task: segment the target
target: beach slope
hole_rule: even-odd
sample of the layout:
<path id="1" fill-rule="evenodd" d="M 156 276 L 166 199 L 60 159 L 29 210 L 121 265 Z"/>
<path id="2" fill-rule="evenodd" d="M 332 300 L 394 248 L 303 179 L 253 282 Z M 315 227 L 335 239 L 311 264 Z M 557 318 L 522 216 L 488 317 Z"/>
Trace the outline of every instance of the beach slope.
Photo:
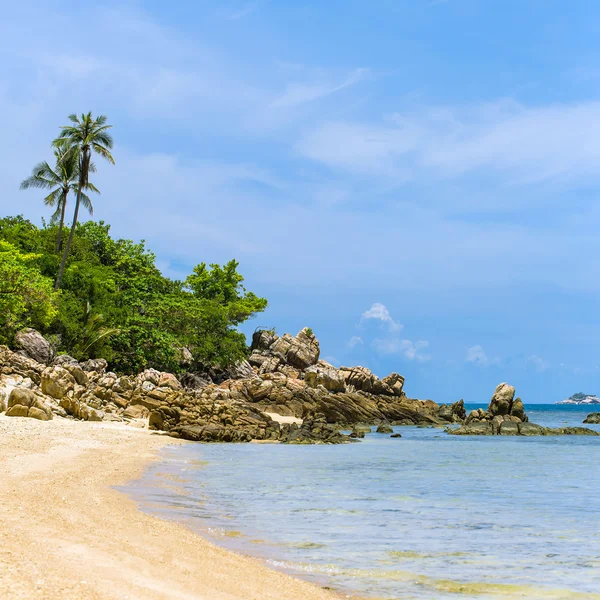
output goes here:
<path id="1" fill-rule="evenodd" d="M 180 525 L 150 516 L 138 510 L 134 502 L 111 487 L 122 484 L 138 476 L 160 448 L 177 440 L 119 424 L 78 422 L 60 419 L 47 422 L 0 416 L 0 597 L 8 599 L 65 599 L 274 600 L 331 600 L 338 597 L 325 590 L 269 569 L 253 559 L 241 556 L 218 547 Z"/>

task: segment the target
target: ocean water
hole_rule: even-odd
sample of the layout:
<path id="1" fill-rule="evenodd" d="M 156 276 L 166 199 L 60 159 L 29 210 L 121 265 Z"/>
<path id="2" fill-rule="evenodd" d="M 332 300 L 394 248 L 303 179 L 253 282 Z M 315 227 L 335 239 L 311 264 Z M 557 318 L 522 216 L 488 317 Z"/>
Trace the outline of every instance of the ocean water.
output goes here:
<path id="1" fill-rule="evenodd" d="M 299 446 L 250 444 L 188 445 L 166 448 L 162 460 L 152 465 L 141 479 L 126 488 L 145 511 L 181 522 L 227 548 L 258 557 L 271 566 L 353 596 L 382 599 L 517 598 L 600 598 L 600 437 L 567 436 L 553 437 L 450 437 L 440 429 L 397 427 L 402 439 L 372 433 L 359 443 L 337 446 Z M 530 421 L 548 426 L 578 426 L 594 407 L 543 405 L 526 406 Z"/>

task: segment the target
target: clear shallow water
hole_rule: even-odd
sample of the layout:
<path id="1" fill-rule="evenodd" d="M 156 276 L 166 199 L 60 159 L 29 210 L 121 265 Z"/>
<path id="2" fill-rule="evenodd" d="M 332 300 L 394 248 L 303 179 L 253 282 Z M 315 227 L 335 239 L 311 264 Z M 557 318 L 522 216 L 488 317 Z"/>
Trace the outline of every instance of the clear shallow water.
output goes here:
<path id="1" fill-rule="evenodd" d="M 184 523 L 227 547 L 264 559 L 273 566 L 345 592 L 368 597 L 429 599 L 462 598 L 600 598 L 600 438 L 572 436 L 527 438 L 447 436 L 442 430 L 399 426 L 403 439 L 391 439 L 388 435 L 370 434 L 360 443 L 339 446 L 231 445 L 186 445 L 166 449 L 163 461 L 152 465 L 143 478 L 126 489 L 147 511 Z M 594 407 L 530 405 L 526 408 L 531 421 L 548 426 L 578 425 Z"/>

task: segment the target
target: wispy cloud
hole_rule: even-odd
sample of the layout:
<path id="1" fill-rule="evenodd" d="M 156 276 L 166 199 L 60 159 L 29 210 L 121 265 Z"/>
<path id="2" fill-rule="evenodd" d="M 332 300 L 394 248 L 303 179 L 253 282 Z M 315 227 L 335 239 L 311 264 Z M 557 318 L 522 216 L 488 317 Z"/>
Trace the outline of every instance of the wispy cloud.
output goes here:
<path id="1" fill-rule="evenodd" d="M 400 339 L 396 337 L 391 337 L 387 338 L 376 338 L 372 343 L 372 347 L 378 352 L 382 354 L 400 354 L 409 360 L 415 360 L 419 362 L 425 362 L 431 359 L 425 352 L 429 346 L 429 341 L 419 341 L 415 342 L 405 339 Z"/>
<path id="2" fill-rule="evenodd" d="M 476 345 L 467 349 L 466 356 L 466 362 L 471 363 L 475 365 L 483 367 L 487 367 L 500 364 L 500 359 L 497 357 L 489 357 L 486 353 L 481 345 Z"/>
<path id="3" fill-rule="evenodd" d="M 387 307 L 381 303 L 375 303 L 361 315 L 361 323 L 372 320 L 379 321 L 387 327 L 392 332 L 398 332 L 403 329 L 403 325 L 393 320 Z"/>
<path id="4" fill-rule="evenodd" d="M 324 98 L 344 89 L 352 86 L 360 82 L 368 71 L 367 69 L 356 69 L 346 77 L 346 79 L 339 83 L 334 83 L 330 81 L 300 82 L 288 83 L 284 92 L 271 103 L 271 107 L 277 108 L 288 107 L 314 101 L 318 99 Z"/>
<path id="5" fill-rule="evenodd" d="M 533 354 L 527 357 L 527 363 L 533 365 L 538 372 L 543 372 L 547 370 L 550 366 L 548 362 L 544 359 L 536 354 Z"/>
<path id="6" fill-rule="evenodd" d="M 537 106 L 527 106 L 508 99 L 490 103 L 459 107 L 437 107 L 389 115 L 381 122 L 328 121 L 309 131 L 298 141 L 296 149 L 305 156 L 335 169 L 372 176 L 393 178 L 402 181 L 433 174 L 445 178 L 457 178 L 472 172 L 498 173 L 509 177 L 512 184 L 532 184 L 551 180 L 568 181 L 577 185 L 582 177 L 598 179 L 600 175 L 597 166 L 600 161 L 600 102 L 594 101 Z"/>
<path id="7" fill-rule="evenodd" d="M 357 336 L 352 336 L 348 342 L 347 343 L 347 348 L 352 349 L 363 344 L 363 341 L 361 337 Z"/>

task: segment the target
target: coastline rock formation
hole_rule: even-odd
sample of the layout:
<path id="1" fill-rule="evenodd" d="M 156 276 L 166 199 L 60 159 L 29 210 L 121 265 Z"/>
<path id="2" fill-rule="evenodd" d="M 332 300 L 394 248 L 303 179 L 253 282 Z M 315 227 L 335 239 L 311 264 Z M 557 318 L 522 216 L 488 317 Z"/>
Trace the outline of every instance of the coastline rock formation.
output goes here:
<path id="1" fill-rule="evenodd" d="M 477 409 L 470 412 L 462 426 L 456 429 L 449 428 L 445 430 L 452 435 L 513 435 L 528 436 L 561 435 L 600 435 L 599 433 L 589 429 L 578 427 L 556 428 L 547 428 L 530 422 L 524 410 L 524 405 L 520 398 L 515 398 L 515 388 L 506 383 L 502 383 L 497 386 L 491 399 L 487 410 Z"/>
<path id="2" fill-rule="evenodd" d="M 600 413 L 590 413 L 586 418 L 583 422 L 583 423 L 588 424 L 600 424 Z"/>
<path id="3" fill-rule="evenodd" d="M 287 334 L 280 337 L 269 331 L 255 331 L 248 359 L 227 370 L 227 379 L 215 375 L 215 380 L 195 374 L 186 374 L 178 380 L 174 375 L 149 369 L 134 376 L 118 375 L 107 370 L 106 360 L 99 359 L 78 363 L 74 358 L 65 355 L 54 358 L 36 331 L 26 330 L 22 336 L 18 353 L 0 345 L 0 410 L 8 410 L 7 415 L 50 419 L 54 415 L 90 421 L 114 420 L 123 421 L 148 419 L 149 427 L 186 439 L 213 442 L 244 442 L 254 440 L 280 441 L 290 443 L 340 443 L 350 440 L 339 430 L 367 424 L 380 425 L 385 431 L 392 425 L 418 424 L 431 426 L 464 422 L 466 415 L 463 401 L 441 406 L 430 400 L 409 399 L 404 392 L 404 377 L 394 372 L 381 380 L 365 367 L 336 367 L 320 359 L 320 344 L 310 329 L 304 328 L 295 337 Z M 33 360 L 33 354 L 44 361 Z"/>

